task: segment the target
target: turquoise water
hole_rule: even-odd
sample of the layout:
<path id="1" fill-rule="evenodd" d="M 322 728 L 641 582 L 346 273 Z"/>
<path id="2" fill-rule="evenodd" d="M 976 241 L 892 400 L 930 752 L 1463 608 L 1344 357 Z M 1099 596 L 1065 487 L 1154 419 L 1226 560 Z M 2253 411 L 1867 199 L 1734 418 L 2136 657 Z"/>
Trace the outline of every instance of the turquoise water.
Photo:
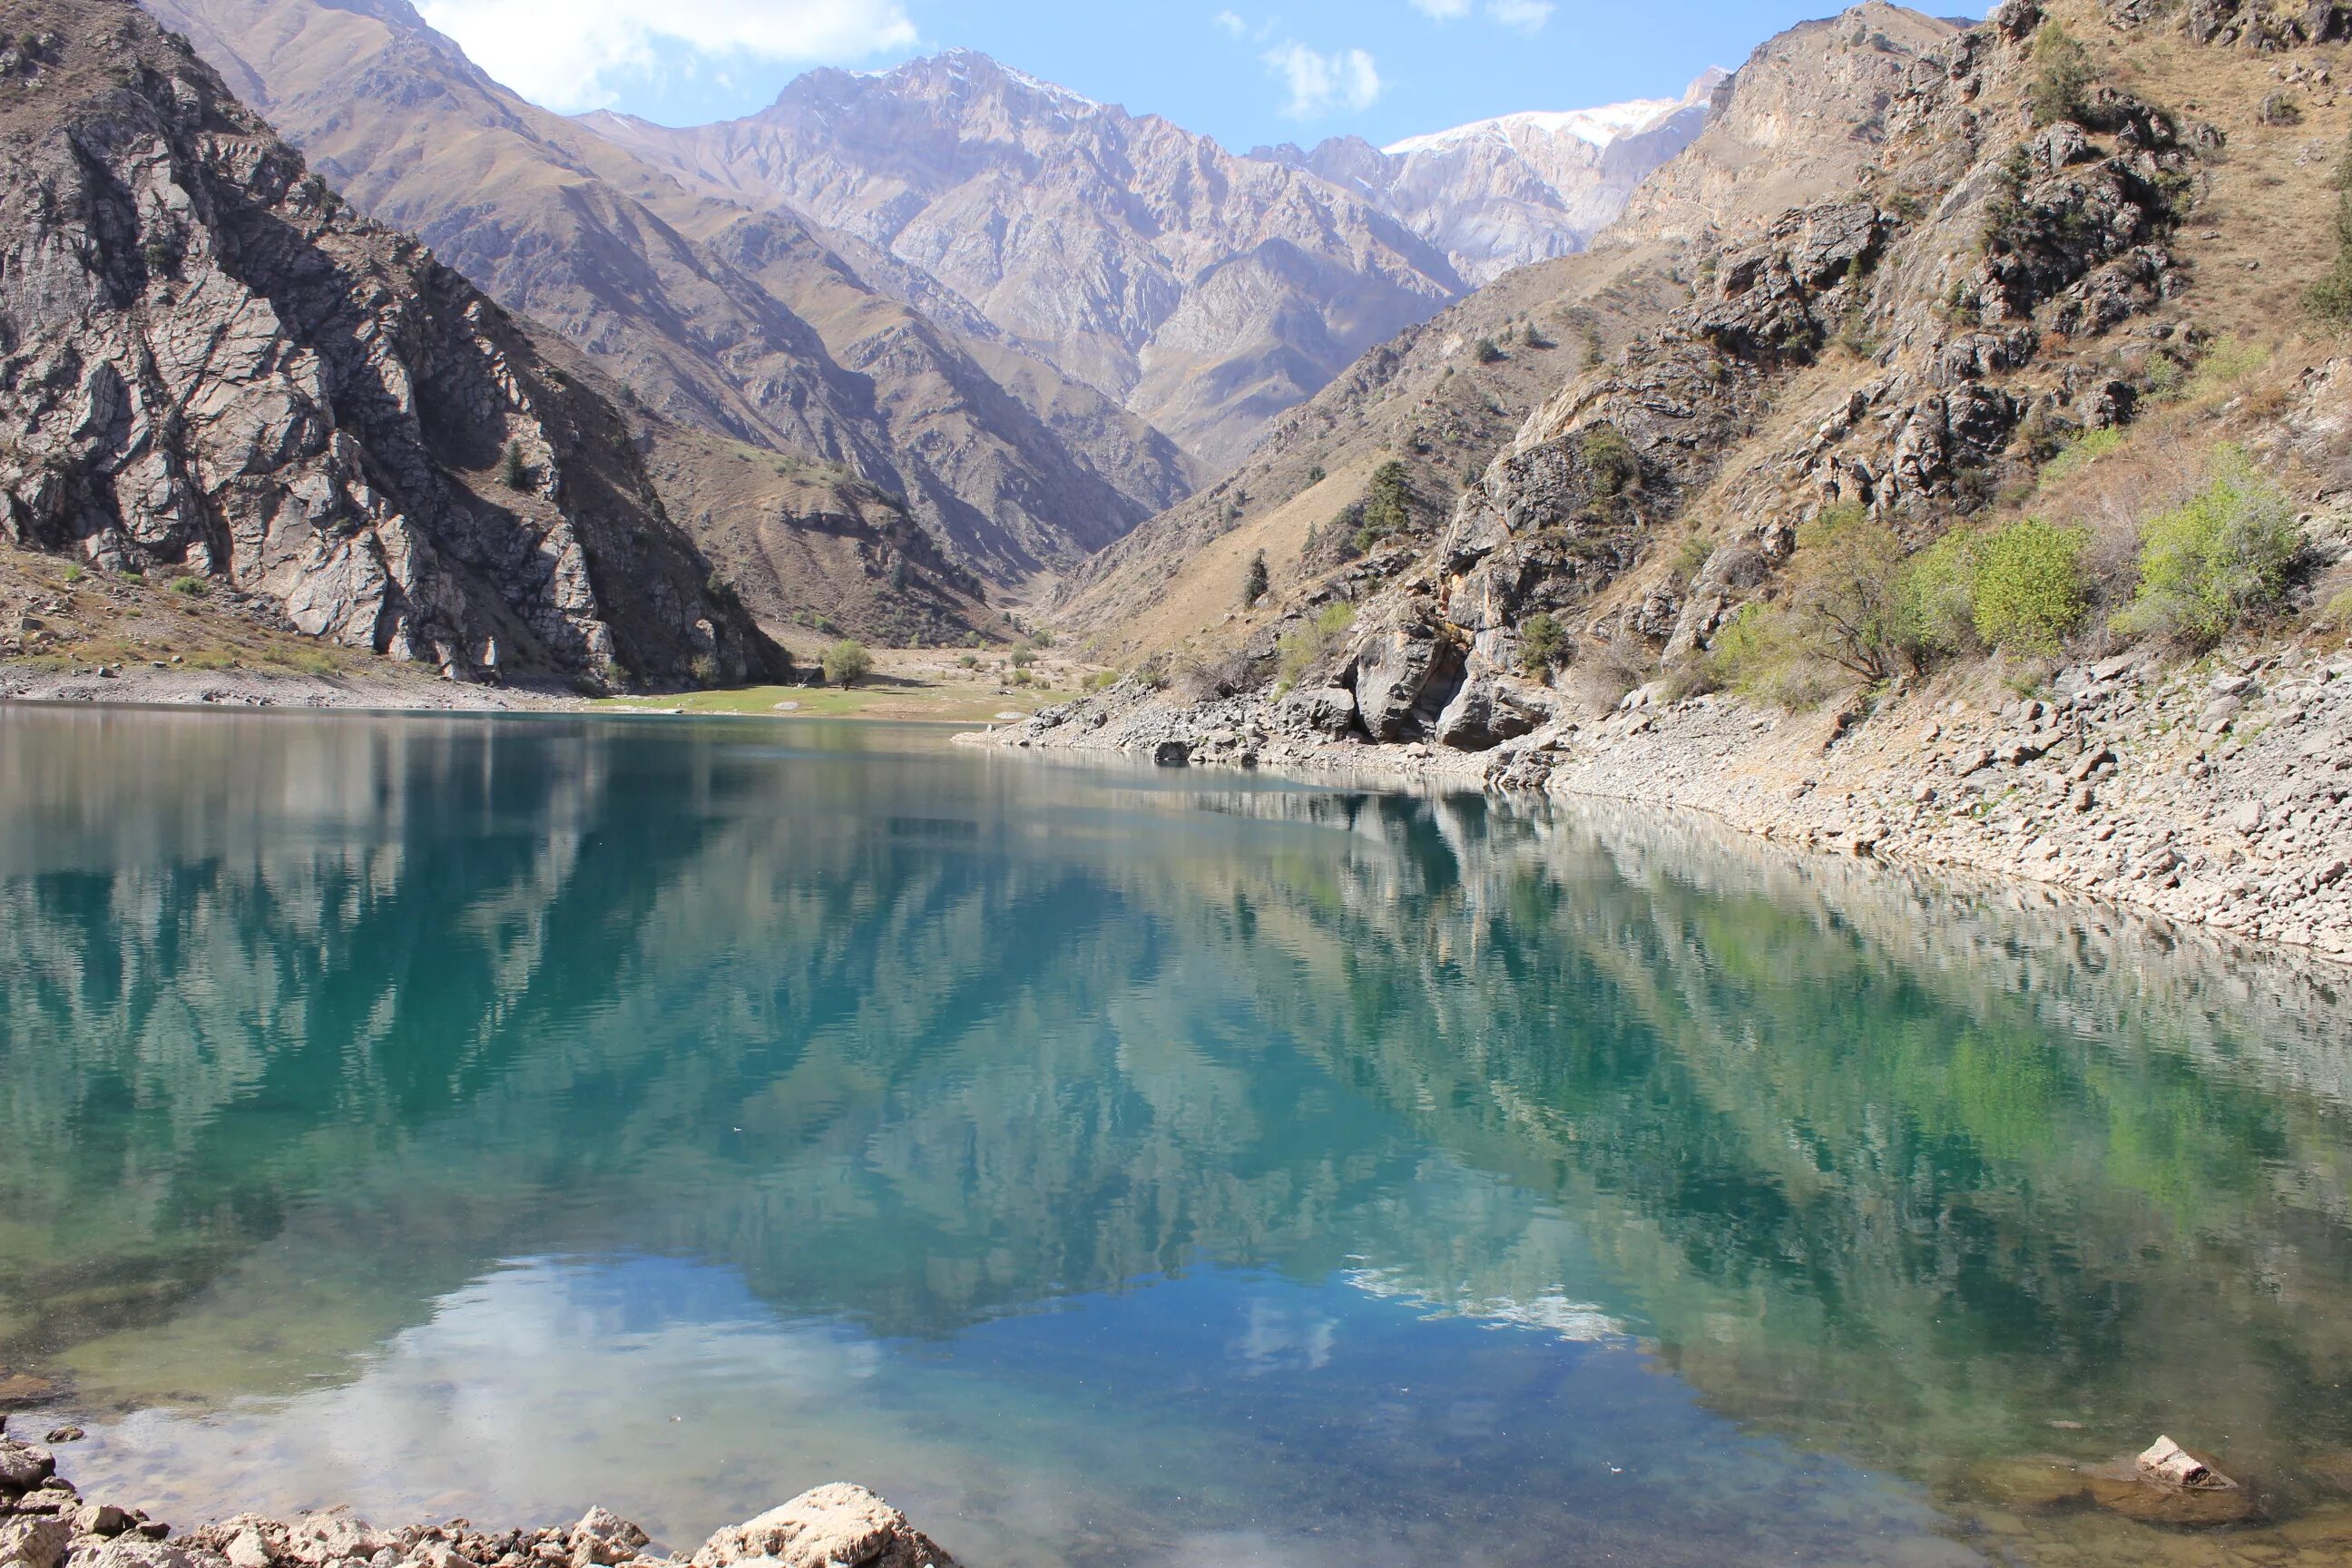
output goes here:
<path id="1" fill-rule="evenodd" d="M 1948 1563 L 2020 1560 L 2193 1561 L 2220 1544 L 2097 1519 L 2018 1520 L 1978 1479 L 1985 1461 L 2038 1451 L 2103 1460 L 2168 1432 L 2260 1479 L 2280 1518 L 2335 1506 L 2352 1436 L 2352 998 L 2321 975 L 2059 906 L 1966 895 L 1628 816 L 1288 785 L 1243 775 L 1064 764 L 965 752 L 920 729 L 719 721 L 436 720 L 8 710 L 0 727 L 0 1362 L 59 1379 L 92 1437 L 69 1460 L 85 1489 L 153 1503 L 173 1520 L 324 1504 L 521 1522 L 612 1505 L 679 1546 L 824 1479 L 858 1479 L 901 1502 L 969 1564 Z"/>

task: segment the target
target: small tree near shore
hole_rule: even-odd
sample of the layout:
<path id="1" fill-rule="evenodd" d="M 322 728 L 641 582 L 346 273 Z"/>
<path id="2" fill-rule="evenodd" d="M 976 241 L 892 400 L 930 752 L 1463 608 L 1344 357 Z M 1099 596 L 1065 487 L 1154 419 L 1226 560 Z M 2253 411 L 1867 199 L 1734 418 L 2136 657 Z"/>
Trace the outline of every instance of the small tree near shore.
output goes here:
<path id="1" fill-rule="evenodd" d="M 872 667 L 871 656 L 864 645 L 852 639 L 842 639 L 826 647 L 822 658 L 822 668 L 827 681 L 847 689 L 870 673 Z"/>

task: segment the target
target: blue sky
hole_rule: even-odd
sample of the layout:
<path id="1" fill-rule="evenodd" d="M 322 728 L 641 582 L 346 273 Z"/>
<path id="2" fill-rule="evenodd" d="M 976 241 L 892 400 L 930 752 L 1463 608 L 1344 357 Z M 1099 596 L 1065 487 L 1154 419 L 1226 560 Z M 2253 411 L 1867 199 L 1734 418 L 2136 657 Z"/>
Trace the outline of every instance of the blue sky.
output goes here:
<path id="1" fill-rule="evenodd" d="M 1661 0 L 1645 5 L 1579 0 L 1297 0 L 1276 5 L 1226 0 L 419 0 L 419 8 L 489 70 L 536 100 L 566 111 L 606 105 L 676 125 L 730 117 L 762 107 L 790 78 L 818 63 L 872 69 L 947 47 L 970 47 L 1095 99 L 1161 114 L 1235 148 L 1354 132 L 1378 143 L 1513 110 L 1577 108 L 1641 97 L 1673 97 L 1709 64 L 1736 67 L 1757 43 L 1794 22 L 1835 10 L 1835 0 Z"/>

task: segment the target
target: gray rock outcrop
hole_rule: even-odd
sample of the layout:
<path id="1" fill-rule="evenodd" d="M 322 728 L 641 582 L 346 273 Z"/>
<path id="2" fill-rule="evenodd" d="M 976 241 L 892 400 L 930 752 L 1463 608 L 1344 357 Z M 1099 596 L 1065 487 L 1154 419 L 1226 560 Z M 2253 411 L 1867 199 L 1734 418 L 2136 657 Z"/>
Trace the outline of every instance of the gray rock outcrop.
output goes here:
<path id="1" fill-rule="evenodd" d="M 773 650 L 738 606 L 709 590 L 709 567 L 667 520 L 613 405 L 549 359 L 533 334 L 407 237 L 361 221 L 177 39 L 123 0 L 27 0 L 11 17 L 43 40 L 0 84 L 0 531 L 24 546 L 71 554 L 110 572 L 173 574 L 272 607 L 296 629 L 347 646 L 429 663 L 459 679 L 631 672 L 657 681 L 739 677 L 769 665 Z"/>

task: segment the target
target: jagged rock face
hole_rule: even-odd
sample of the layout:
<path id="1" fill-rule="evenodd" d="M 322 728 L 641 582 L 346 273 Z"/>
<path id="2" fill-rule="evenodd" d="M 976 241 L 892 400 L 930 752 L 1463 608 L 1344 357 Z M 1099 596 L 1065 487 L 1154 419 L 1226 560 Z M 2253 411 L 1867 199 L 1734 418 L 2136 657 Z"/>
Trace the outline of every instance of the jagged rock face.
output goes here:
<path id="1" fill-rule="evenodd" d="M 0 485 L 13 537 L 110 567 L 184 572 L 275 603 L 303 632 L 475 677 L 498 672 L 580 673 L 616 666 L 666 679 L 761 668 L 772 652 L 737 608 L 710 599 L 703 563 L 667 522 L 610 406 L 546 363 L 525 331 L 410 239 L 360 221 L 178 41 L 121 0 L 30 0 L 13 16 L 40 44 L 0 85 Z M 509 442 L 520 450 L 527 479 L 520 490 L 494 479 Z"/>
<path id="2" fill-rule="evenodd" d="M 1194 467 L 1174 443 L 1105 395 L 998 342 L 982 319 L 936 320 L 937 289 L 910 309 L 793 213 L 713 201 L 576 122 L 538 109 L 488 78 L 402 0 L 155 0 L 152 9 L 232 78 L 349 197 L 372 216 L 413 230 L 499 301 L 558 330 L 667 416 L 746 443 L 814 456 L 905 498 L 909 510 L 961 564 L 1003 584 L 1069 565 L 1191 491 Z"/>
<path id="3" fill-rule="evenodd" d="M 1518 694 L 1522 627 L 1541 611 L 1590 648 L 1613 645 L 1634 664 L 1699 648 L 1801 544 L 1800 527 L 1829 505 L 1857 502 L 1916 540 L 1986 503 L 2023 432 L 2044 442 L 2129 418 L 2136 393 L 2096 352 L 2102 335 L 2165 301 L 2187 282 L 2166 241 L 2197 185 L 2198 153 L 2168 118 L 2110 88 L 2093 91 L 2073 121 L 2036 128 L 2024 111 L 2038 11 L 2014 0 L 1984 26 L 1961 35 L 1916 17 L 1908 32 L 1944 39 L 1923 53 L 1853 41 L 1904 33 L 1903 15 L 1874 5 L 1774 40 L 1738 78 L 1768 105 L 1836 103 L 1800 83 L 1811 49 L 1873 152 L 1839 196 L 1713 231 L 1690 251 L 1688 300 L 1607 363 L 1568 381 L 1465 492 L 1420 559 L 1391 567 L 1371 589 L 1329 686 L 1352 691 L 1360 730 L 1378 740 L 1432 738 L 1469 750 L 1500 742 L 1517 719 L 1496 720 L 1497 694 Z M 1649 570 L 1663 534 L 1686 519 L 1727 536 L 1684 582 Z M 1726 127 L 1754 139 L 1761 121 L 1725 112 L 1694 153 Z M 1310 695 L 1294 720 L 1320 731 L 1328 703 Z M 1724 152 L 1719 140 L 1696 178 L 1710 181 Z"/>
<path id="4" fill-rule="evenodd" d="M 1465 288 L 1443 254 L 1370 204 L 1289 167 L 1241 157 L 1155 117 L 1134 117 L 1022 76 L 978 54 L 960 50 L 871 78 L 823 69 L 796 79 L 771 108 L 740 121 L 676 131 L 612 114 L 589 115 L 584 123 L 696 187 L 731 201 L 794 211 L 887 253 L 1066 373 L 1102 388 L 1212 463 L 1229 463 L 1267 418 L 1309 395 L 1365 349 L 1436 311 Z"/>
<path id="5" fill-rule="evenodd" d="M 1641 182 L 1691 143 L 1705 127 L 1713 95 L 1727 74 L 1717 70 L 1701 76 L 1680 100 L 1645 100 L 1580 111 L 1512 114 L 1377 149 L 1357 137 L 1333 138 L 1305 151 L 1293 146 L 1255 149 L 1250 156 L 1306 170 L 1346 190 L 1363 192 L 1374 205 L 1441 249 L 1465 281 L 1480 288 L 1515 268 L 1580 250 L 1617 216 Z"/>
<path id="6" fill-rule="evenodd" d="M 1851 186 L 1876 156 L 1885 133 L 1881 115 L 1900 91 L 1913 61 L 1949 41 L 1957 24 L 1873 0 L 1832 18 L 1801 25 L 1766 43 L 1715 91 L 1706 130 L 1687 151 L 1633 192 L 1609 241 L 1696 240 L 1770 221 L 1785 210 Z"/>

